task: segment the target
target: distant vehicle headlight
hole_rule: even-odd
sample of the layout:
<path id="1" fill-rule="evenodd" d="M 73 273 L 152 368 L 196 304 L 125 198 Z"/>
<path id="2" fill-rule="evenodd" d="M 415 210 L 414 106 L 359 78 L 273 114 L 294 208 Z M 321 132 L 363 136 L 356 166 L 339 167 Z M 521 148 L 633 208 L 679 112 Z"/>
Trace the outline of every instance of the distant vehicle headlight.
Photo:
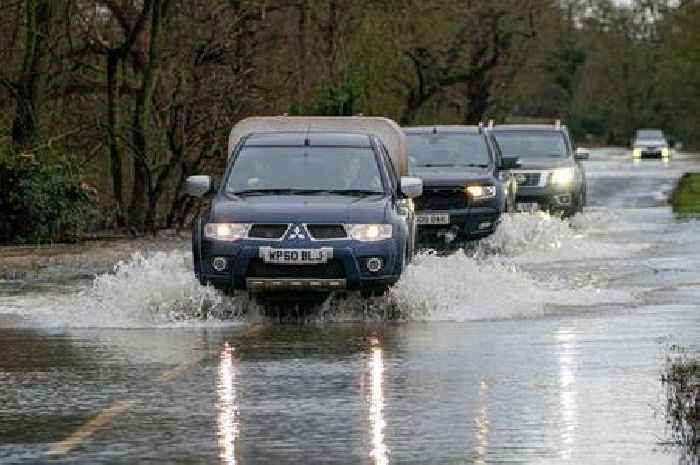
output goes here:
<path id="1" fill-rule="evenodd" d="M 465 188 L 465 192 L 470 196 L 476 200 L 480 200 L 492 198 L 496 197 L 496 186 L 492 185 L 470 185 Z"/>
<path id="2" fill-rule="evenodd" d="M 223 241 L 235 241 L 246 237 L 251 226 L 250 224 L 236 223 L 206 223 L 204 232 L 205 238 Z"/>
<path id="3" fill-rule="evenodd" d="M 642 153 L 642 149 L 637 147 L 633 149 L 633 158 L 641 158 Z"/>
<path id="4" fill-rule="evenodd" d="M 371 242 L 389 239 L 392 237 L 393 229 L 392 224 L 348 224 L 347 228 L 352 239 L 363 242 Z"/>
<path id="5" fill-rule="evenodd" d="M 551 183 L 556 185 L 563 186 L 569 185 L 573 183 L 575 177 L 575 173 L 573 168 L 570 167 L 566 168 L 561 168 L 554 170 L 551 176 Z"/>
<path id="6" fill-rule="evenodd" d="M 661 155 L 663 158 L 667 158 L 670 157 L 670 149 L 667 147 L 663 147 L 661 150 Z"/>

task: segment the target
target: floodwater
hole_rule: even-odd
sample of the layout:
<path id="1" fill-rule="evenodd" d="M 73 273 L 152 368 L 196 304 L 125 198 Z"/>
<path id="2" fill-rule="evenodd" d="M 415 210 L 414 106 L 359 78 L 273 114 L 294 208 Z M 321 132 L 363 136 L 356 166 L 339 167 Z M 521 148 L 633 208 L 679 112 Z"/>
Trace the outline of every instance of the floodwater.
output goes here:
<path id="1" fill-rule="evenodd" d="M 174 464 L 332 463 L 389 464 L 564 464 L 676 464 L 684 460 L 676 449 L 665 445 L 668 434 L 663 414 L 664 389 L 659 380 L 670 344 L 697 345 L 700 335 L 700 222 L 675 218 L 665 201 L 680 175 L 700 165 L 691 155 L 677 157 L 668 165 L 653 160 L 634 165 L 625 150 L 595 150 L 587 166 L 590 206 L 569 224 L 550 217 L 524 214 L 507 218 L 497 233 L 468 253 L 445 256 L 420 255 L 391 295 L 400 319 L 387 321 L 389 302 L 379 300 L 366 305 L 354 297 L 323 308 L 305 324 L 289 325 L 264 316 L 244 298 L 227 299 L 197 284 L 191 276 L 186 240 L 135 245 L 139 253 L 119 264 L 112 273 L 100 274 L 110 250 L 87 253 L 70 267 L 22 280 L 0 281 L 0 463 L 5 464 Z"/>

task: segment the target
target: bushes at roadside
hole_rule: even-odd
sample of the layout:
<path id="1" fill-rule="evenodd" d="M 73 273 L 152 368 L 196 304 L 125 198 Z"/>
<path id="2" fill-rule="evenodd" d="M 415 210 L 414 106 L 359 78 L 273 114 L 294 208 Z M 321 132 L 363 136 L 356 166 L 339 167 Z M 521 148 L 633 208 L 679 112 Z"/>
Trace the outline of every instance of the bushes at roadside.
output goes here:
<path id="1" fill-rule="evenodd" d="M 679 347 L 674 346 L 670 349 L 675 353 L 673 358 L 669 357 L 665 371 L 662 376 L 662 382 L 666 385 L 667 393 L 666 415 L 671 429 L 671 443 L 681 447 L 688 458 L 697 458 L 700 444 L 700 438 L 697 433 L 700 426 L 700 360 L 696 354 L 690 353 Z"/>
<path id="2" fill-rule="evenodd" d="M 683 215 L 700 215 L 700 173 L 686 173 L 681 178 L 678 185 L 674 191 L 671 200 L 674 212 Z"/>
<path id="3" fill-rule="evenodd" d="M 0 149 L 0 243 L 36 243 L 61 241 L 79 234 L 88 226 L 94 217 L 96 211 L 90 196 L 82 187 L 78 168 L 67 159 L 51 154 L 41 158 L 54 161 L 40 163 L 32 155 L 16 154 L 8 149 Z"/>

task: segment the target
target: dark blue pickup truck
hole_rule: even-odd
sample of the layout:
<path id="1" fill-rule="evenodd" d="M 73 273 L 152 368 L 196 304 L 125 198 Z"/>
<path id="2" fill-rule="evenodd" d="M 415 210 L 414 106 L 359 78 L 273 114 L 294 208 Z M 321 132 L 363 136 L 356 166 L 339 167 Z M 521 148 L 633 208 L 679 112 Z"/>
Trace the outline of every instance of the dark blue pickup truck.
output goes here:
<path id="1" fill-rule="evenodd" d="M 323 291 L 357 290 L 381 293 L 398 280 L 414 251 L 415 220 L 410 199 L 422 194 L 422 181 L 402 175 L 400 170 L 405 168 L 403 135 L 392 121 L 375 118 L 340 118 L 338 123 L 331 119 L 283 118 L 256 118 L 250 129 L 262 129 L 238 135 L 223 180 L 218 187 L 209 176 L 193 176 L 188 179 L 188 192 L 194 196 L 213 196 L 210 210 L 195 222 L 193 234 L 194 273 L 200 281 L 228 291 L 240 289 L 255 293 L 268 293 L 276 291 Z M 388 144 L 370 129 L 378 123 L 392 141 Z"/>

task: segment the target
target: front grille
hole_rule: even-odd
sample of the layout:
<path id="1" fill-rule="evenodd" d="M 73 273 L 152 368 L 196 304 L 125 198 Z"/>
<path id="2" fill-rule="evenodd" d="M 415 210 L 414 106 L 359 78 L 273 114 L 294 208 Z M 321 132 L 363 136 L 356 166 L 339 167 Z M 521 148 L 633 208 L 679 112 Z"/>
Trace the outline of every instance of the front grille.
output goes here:
<path id="1" fill-rule="evenodd" d="M 252 226 L 249 232 L 248 237 L 252 238 L 263 239 L 280 239 L 284 235 L 288 228 L 288 224 L 256 224 Z"/>
<path id="2" fill-rule="evenodd" d="M 310 224 L 306 226 L 309 233 L 315 240 L 334 239 L 342 239 L 348 237 L 345 228 L 340 224 Z"/>
<path id="3" fill-rule="evenodd" d="M 423 194 L 414 200 L 415 206 L 417 210 L 421 211 L 465 209 L 469 207 L 469 203 L 468 198 L 464 191 L 464 187 L 454 188 L 430 189 L 424 190 Z"/>
<path id="4" fill-rule="evenodd" d="M 326 264 L 308 265 L 290 265 L 266 263 L 261 259 L 257 258 L 250 261 L 247 274 L 248 278 L 293 278 L 340 279 L 345 279 L 345 271 L 341 261 L 336 259 L 331 259 Z"/>
<path id="5" fill-rule="evenodd" d="M 541 173 L 536 172 L 534 173 L 516 173 L 516 177 L 519 186 L 527 187 L 538 186 L 540 182 L 541 177 Z"/>

